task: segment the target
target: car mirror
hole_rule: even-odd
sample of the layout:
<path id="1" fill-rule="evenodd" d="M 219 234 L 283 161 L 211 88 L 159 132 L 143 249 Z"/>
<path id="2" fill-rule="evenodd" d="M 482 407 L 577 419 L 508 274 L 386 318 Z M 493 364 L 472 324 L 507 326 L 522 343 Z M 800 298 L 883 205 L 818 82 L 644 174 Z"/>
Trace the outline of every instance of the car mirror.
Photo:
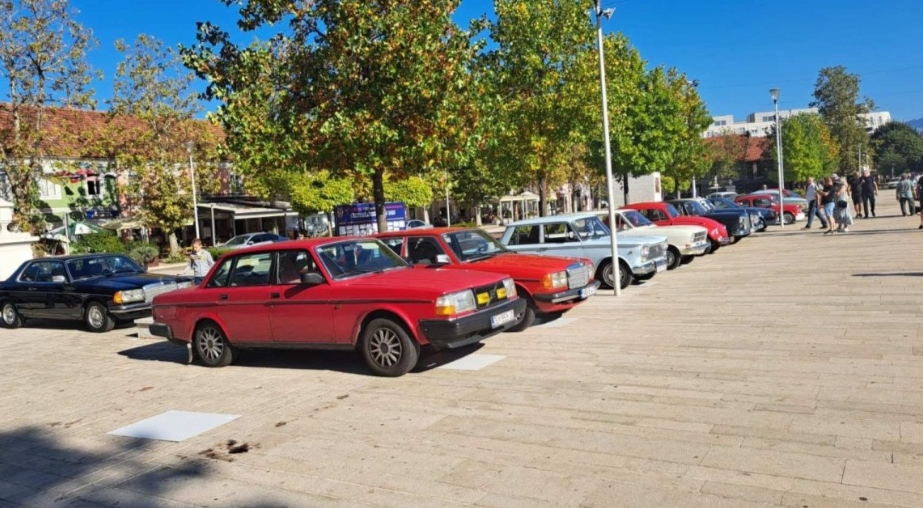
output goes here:
<path id="1" fill-rule="evenodd" d="M 65 276 L 61 275 L 56 275 L 52 276 L 52 283 L 64 283 L 67 281 L 66 280 Z"/>
<path id="2" fill-rule="evenodd" d="M 436 257 L 436 261 L 434 261 L 438 264 L 449 264 L 450 262 L 449 256 L 445 254 L 437 254 Z"/>
<path id="3" fill-rule="evenodd" d="M 316 272 L 308 272 L 300 275 L 300 279 L 301 283 L 311 285 L 319 285 L 324 283 L 325 281 L 322 275 Z"/>

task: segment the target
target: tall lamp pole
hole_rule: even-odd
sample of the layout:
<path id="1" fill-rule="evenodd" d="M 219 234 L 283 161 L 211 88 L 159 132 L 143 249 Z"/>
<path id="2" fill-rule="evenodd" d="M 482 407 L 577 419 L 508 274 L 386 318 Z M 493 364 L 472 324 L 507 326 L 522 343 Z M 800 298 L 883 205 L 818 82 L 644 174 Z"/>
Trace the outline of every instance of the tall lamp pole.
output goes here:
<path id="1" fill-rule="evenodd" d="M 195 237 L 200 239 L 199 223 L 198 219 L 197 200 L 195 176 L 192 153 L 193 155 L 194 141 L 187 141 L 186 146 L 189 159 L 189 168 L 191 176 L 192 193 L 194 217 Z M 214 235 L 214 230 L 211 234 Z"/>
<path id="2" fill-rule="evenodd" d="M 775 112 L 775 119 L 777 150 L 778 171 L 779 189 L 779 212 L 780 227 L 784 229 L 784 175 L 782 155 L 782 143 L 778 103 L 780 91 L 777 87 L 770 90 L 770 94 L 774 104 Z"/>
<path id="3" fill-rule="evenodd" d="M 615 12 L 615 8 L 601 9 L 600 0 L 595 0 L 595 10 L 597 30 L 597 39 L 600 71 L 601 93 L 604 139 L 608 199 L 609 203 L 608 209 L 609 215 L 611 250 L 611 261 L 612 277 L 615 296 L 621 296 L 620 278 L 620 269 L 618 259 L 618 242 L 616 232 L 616 221 L 614 207 L 614 180 L 612 170 L 606 83 L 602 28 L 601 27 L 601 19 L 604 15 L 608 21 Z"/>
<path id="4" fill-rule="evenodd" d="M 447 227 L 451 227 L 450 201 L 449 190 L 449 177 L 448 170 L 446 167 L 445 172 L 445 183 L 446 205 L 446 223 Z"/>

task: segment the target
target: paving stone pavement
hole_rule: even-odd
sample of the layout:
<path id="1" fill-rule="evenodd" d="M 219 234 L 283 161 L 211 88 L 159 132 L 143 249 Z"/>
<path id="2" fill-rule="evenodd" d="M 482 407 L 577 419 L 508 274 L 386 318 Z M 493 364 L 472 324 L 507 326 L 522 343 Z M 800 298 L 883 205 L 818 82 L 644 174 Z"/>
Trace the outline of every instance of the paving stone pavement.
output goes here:
<path id="1" fill-rule="evenodd" d="M 87 506 L 369 506 L 590 507 L 923 506 L 923 277 L 919 252 L 923 247 L 918 218 L 903 218 L 884 192 L 878 219 L 857 219 L 852 233 L 832 237 L 792 227 L 760 234 L 626 291 L 620 299 L 601 293 L 567 315 L 568 323 L 490 338 L 476 353 L 507 357 L 476 372 L 426 368 L 394 380 L 370 376 L 355 354 L 322 352 L 251 352 L 230 368 L 214 369 L 185 365 L 185 350 L 160 341 L 135 339 L 131 328 L 98 335 L 47 322 L 0 334 L 0 506 L 82 507 Z M 171 409 L 242 415 L 233 422 L 181 443 L 112 437 L 107 432 Z M 250 444 L 248 453 L 226 454 L 227 440 Z M 430 367 L 450 360 L 438 354 L 425 360 Z"/>

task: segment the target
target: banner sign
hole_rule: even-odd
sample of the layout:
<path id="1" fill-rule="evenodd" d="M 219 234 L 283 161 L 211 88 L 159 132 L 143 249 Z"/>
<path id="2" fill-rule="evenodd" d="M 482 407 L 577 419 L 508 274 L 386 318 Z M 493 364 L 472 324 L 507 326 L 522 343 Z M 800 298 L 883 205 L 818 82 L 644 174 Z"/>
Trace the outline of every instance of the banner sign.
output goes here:
<path id="1" fill-rule="evenodd" d="M 337 236 L 364 236 L 378 233 L 374 203 L 356 203 L 349 205 L 340 205 L 335 208 L 335 223 Z M 385 209 L 387 217 L 387 231 L 403 231 L 406 226 L 406 208 L 403 202 L 385 203 Z"/>

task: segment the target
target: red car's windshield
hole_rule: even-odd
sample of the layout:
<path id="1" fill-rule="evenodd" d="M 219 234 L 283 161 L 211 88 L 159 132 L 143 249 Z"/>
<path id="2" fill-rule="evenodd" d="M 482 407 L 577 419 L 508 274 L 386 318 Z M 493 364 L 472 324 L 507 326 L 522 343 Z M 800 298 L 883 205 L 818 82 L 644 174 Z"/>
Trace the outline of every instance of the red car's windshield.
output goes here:
<path id="1" fill-rule="evenodd" d="M 410 266 L 403 259 L 382 243 L 376 240 L 364 239 L 346 241 L 322 245 L 315 248 L 315 252 L 333 279 L 339 279 L 374 272 L 381 272 L 390 269 Z"/>
<path id="2" fill-rule="evenodd" d="M 496 255 L 501 253 L 508 252 L 506 248 L 487 233 L 481 230 L 471 229 L 446 233 L 442 235 L 444 240 L 450 247 L 458 259 L 463 262 L 475 261 Z"/>

